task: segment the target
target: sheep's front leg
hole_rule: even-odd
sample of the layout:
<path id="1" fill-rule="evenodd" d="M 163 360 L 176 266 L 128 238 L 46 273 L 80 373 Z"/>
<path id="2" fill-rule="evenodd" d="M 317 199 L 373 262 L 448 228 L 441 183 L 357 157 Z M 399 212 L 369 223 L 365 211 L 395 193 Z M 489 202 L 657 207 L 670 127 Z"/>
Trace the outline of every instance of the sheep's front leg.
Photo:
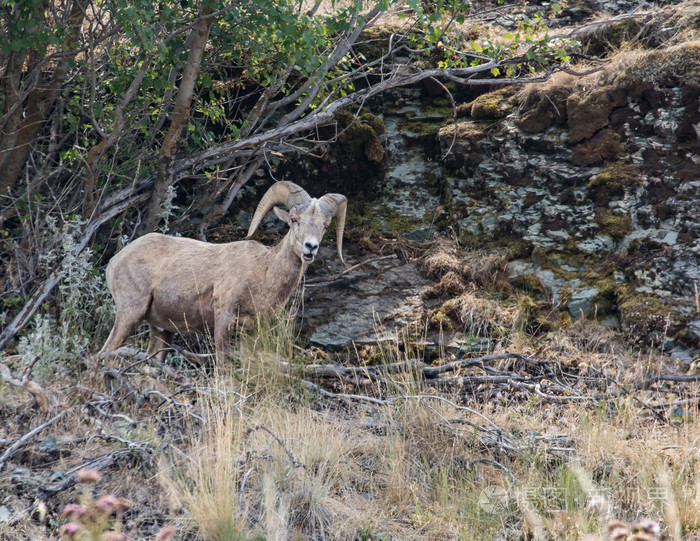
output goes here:
<path id="1" fill-rule="evenodd" d="M 224 311 L 216 317 L 214 332 L 214 338 L 216 353 L 216 365 L 221 366 L 226 356 L 227 346 L 232 335 L 236 332 L 242 330 L 249 330 L 252 326 L 252 319 L 250 316 L 242 315 L 228 311 Z"/>
<path id="2" fill-rule="evenodd" d="M 222 367 L 226 354 L 226 348 L 231 332 L 231 326 L 235 319 L 230 312 L 224 311 L 216 317 L 214 328 L 215 358 L 217 366 Z"/>

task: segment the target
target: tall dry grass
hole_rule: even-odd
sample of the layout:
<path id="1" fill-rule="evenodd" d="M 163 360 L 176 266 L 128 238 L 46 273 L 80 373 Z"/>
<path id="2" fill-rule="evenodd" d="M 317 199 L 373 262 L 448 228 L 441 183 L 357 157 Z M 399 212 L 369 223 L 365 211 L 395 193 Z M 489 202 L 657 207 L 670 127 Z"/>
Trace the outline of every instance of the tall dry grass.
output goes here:
<path id="1" fill-rule="evenodd" d="M 270 323 L 240 342 L 231 368 L 213 375 L 207 383 L 206 421 L 200 433 L 163 465 L 163 483 L 185 510 L 192 526 L 204 540 L 273 539 L 608 539 L 604 525 L 613 518 L 631 522 L 647 517 L 659 522 L 670 539 L 692 539 L 700 529 L 699 416 L 697 405 L 685 405 L 684 415 L 672 424 L 660 422 L 643 403 L 649 396 L 623 394 L 596 405 L 586 400 L 555 404 L 536 399 L 499 402 L 470 399 L 429 387 L 412 372 L 394 375 L 391 384 L 363 390 L 384 402 L 323 400 L 301 384 L 302 352 L 294 346 L 296 338 L 289 321 Z M 597 346 L 591 354 L 578 349 L 585 336 L 595 336 L 594 330 L 574 328 L 571 336 L 549 341 L 554 355 L 585 359 L 596 367 L 589 374 L 608 369 L 612 377 L 621 377 L 623 362 L 617 349 Z M 486 417 L 517 445 L 515 451 L 484 443 L 472 425 L 485 423 Z M 392 347 L 383 339 L 380 351 L 388 363 L 416 357 L 420 353 L 408 347 Z M 506 347 L 531 348 L 533 341 L 516 332 Z"/>

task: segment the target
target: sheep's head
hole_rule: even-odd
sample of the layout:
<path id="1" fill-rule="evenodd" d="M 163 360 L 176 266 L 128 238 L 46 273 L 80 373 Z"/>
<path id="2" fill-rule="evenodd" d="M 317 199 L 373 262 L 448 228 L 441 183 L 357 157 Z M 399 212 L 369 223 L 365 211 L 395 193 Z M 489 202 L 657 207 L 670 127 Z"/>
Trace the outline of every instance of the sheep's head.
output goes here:
<path id="1" fill-rule="evenodd" d="M 344 265 L 342 253 L 342 239 L 344 228 L 347 203 L 345 196 L 338 194 L 327 194 L 318 199 L 311 198 L 306 191 L 292 182 L 282 181 L 274 183 L 260 201 L 252 220 L 247 237 L 252 236 L 263 218 L 273 206 L 275 214 L 290 227 L 289 235 L 296 254 L 307 264 L 313 261 L 322 238 L 332 219 L 336 217 L 337 249 L 339 256 Z M 274 205 L 285 204 L 289 209 L 288 213 Z"/>

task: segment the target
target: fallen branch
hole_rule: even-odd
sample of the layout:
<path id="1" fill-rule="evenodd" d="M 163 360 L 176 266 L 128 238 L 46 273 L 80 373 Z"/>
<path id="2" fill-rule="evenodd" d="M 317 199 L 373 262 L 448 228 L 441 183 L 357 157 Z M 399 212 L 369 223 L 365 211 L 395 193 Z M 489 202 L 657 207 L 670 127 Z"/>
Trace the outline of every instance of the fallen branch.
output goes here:
<path id="1" fill-rule="evenodd" d="M 122 371 L 111 368 L 112 369 L 105 369 L 103 373 L 110 378 L 118 382 L 125 390 L 130 398 L 140 407 L 144 407 L 148 404 L 148 400 L 133 386 L 123 374 Z"/>
<path id="2" fill-rule="evenodd" d="M 520 354 L 514 353 L 505 353 L 503 354 L 493 354 L 474 358 L 462 359 L 448 363 L 435 367 L 426 367 L 423 371 L 423 376 L 429 379 L 437 377 L 440 374 L 457 370 L 461 368 L 476 366 L 480 366 L 485 367 L 486 362 L 509 359 L 516 359 L 528 364 L 541 367 L 547 365 L 547 363 L 530 359 Z M 512 372 L 506 372 L 500 371 L 501 375 L 515 376 Z"/>
<path id="3" fill-rule="evenodd" d="M 42 388 L 35 382 L 29 379 L 33 367 L 40 357 L 38 355 L 33 358 L 21 379 L 14 376 L 10 368 L 4 363 L 0 362 L 0 377 L 4 381 L 14 386 L 21 387 L 28 391 L 33 396 L 38 407 L 43 414 L 48 413 L 48 401 Z M 8 357 L 6 360 L 20 360 L 20 355 Z"/>
<path id="4" fill-rule="evenodd" d="M 486 387 L 488 393 L 499 392 L 510 392 L 509 396 L 516 396 L 518 392 L 551 403 L 563 403 L 576 401 L 596 403 L 603 403 L 623 395 L 629 395 L 643 408 L 648 410 L 662 422 L 668 421 L 658 407 L 646 404 L 633 394 L 633 390 L 648 389 L 655 383 L 662 382 L 689 383 L 700 382 L 700 375 L 659 374 L 626 386 L 603 374 L 590 380 L 615 385 L 603 392 L 590 390 L 586 392 L 575 389 L 574 385 L 586 383 L 587 379 L 573 374 L 567 374 L 555 363 L 531 359 L 516 353 L 503 353 L 456 360 L 439 366 L 428 366 L 417 359 L 387 365 L 349 366 L 326 364 L 305 365 L 302 369 L 304 377 L 317 380 L 333 379 L 357 386 L 378 382 L 389 384 L 395 383 L 388 374 L 412 373 L 417 380 L 441 388 L 460 387 L 473 396 L 482 395 Z M 327 398 L 353 400 L 386 405 L 390 400 L 349 393 L 332 393 L 306 380 L 304 385 Z M 512 359 L 525 365 L 525 370 L 518 368 L 502 370 L 492 367 L 489 362 Z M 444 377 L 448 373 L 471 368 L 480 370 L 486 373 Z M 282 364 L 286 374 L 290 372 L 287 362 Z"/>
<path id="5" fill-rule="evenodd" d="M 17 453 L 20 449 L 26 445 L 35 437 L 45 429 L 55 423 L 66 415 L 69 410 L 67 408 L 46 422 L 33 429 L 23 436 L 7 449 L 0 458 L 0 471 L 1 471 L 5 462 Z"/>
<path id="6" fill-rule="evenodd" d="M 314 364 L 303 366 L 303 372 L 304 376 L 322 379 L 344 379 L 348 381 L 356 381 L 359 377 L 363 377 L 369 380 L 374 380 L 381 379 L 379 374 L 396 374 L 409 372 L 419 374 L 424 370 L 426 365 L 422 361 L 414 360 L 382 365 L 374 365 L 358 367 L 326 364 Z M 284 372 L 289 374 L 289 363 L 284 362 L 282 366 Z"/>
<path id="7" fill-rule="evenodd" d="M 487 355 L 475 358 L 463 359 L 435 367 L 428 366 L 420 360 L 413 360 L 385 365 L 375 365 L 358 367 L 326 364 L 316 364 L 303 366 L 303 376 L 314 379 L 336 379 L 358 385 L 376 381 L 390 383 L 385 374 L 414 373 L 416 378 L 423 379 L 428 383 L 442 386 L 457 385 L 471 388 L 484 384 L 506 384 L 514 388 L 535 392 L 534 385 L 544 377 L 552 377 L 554 373 L 547 363 L 530 359 L 519 354 L 501 354 Z M 498 370 L 488 365 L 488 362 L 506 359 L 514 359 L 539 369 L 541 374 L 533 376 L 524 376 L 509 370 Z M 443 374 L 466 368 L 478 368 L 486 372 L 486 376 L 438 377 Z M 557 393 L 569 392 L 568 386 L 549 386 L 550 391 Z M 282 370 L 289 371 L 288 365 L 284 362 Z M 527 390 L 521 383 L 531 385 Z M 561 400 L 563 397 L 554 397 L 553 400 Z"/>
<path id="8" fill-rule="evenodd" d="M 441 419 L 451 428 L 455 437 L 465 437 L 456 431 L 452 425 L 457 424 L 464 424 L 471 427 L 468 434 L 477 438 L 486 448 L 496 448 L 507 453 L 517 453 L 531 451 L 532 445 L 519 445 L 497 425 L 486 416 L 468 407 L 459 405 L 439 395 L 410 395 L 398 396 L 387 399 L 381 399 L 364 395 L 330 392 L 313 383 L 302 379 L 302 384 L 308 389 L 312 390 L 327 398 L 336 400 L 340 399 L 367 403 L 379 406 L 390 406 L 397 402 L 408 400 L 435 400 L 443 402 L 460 411 L 466 411 L 486 421 L 488 427 L 466 419 L 447 419 L 438 414 Z M 552 452 L 574 452 L 573 448 L 551 447 L 546 448 Z M 433 413 L 437 413 L 434 409 L 430 408 Z M 372 427 L 376 429 L 377 425 Z"/>
<path id="9" fill-rule="evenodd" d="M 306 380 L 301 380 L 302 385 L 306 388 L 316 392 L 327 398 L 338 399 L 347 399 L 367 402 L 378 405 L 385 405 L 387 401 L 380 399 L 363 395 L 340 393 L 333 393 L 324 389 L 318 385 Z"/>
<path id="10" fill-rule="evenodd" d="M 651 384 L 664 381 L 681 383 L 679 382 L 700 382 L 700 375 L 684 375 L 662 374 L 650 377 L 635 385 L 635 388 L 640 389 L 648 389 Z"/>
<path id="11" fill-rule="evenodd" d="M 77 483 L 77 475 L 78 471 L 88 468 L 103 472 L 116 462 L 125 458 L 131 458 L 135 455 L 132 449 L 118 449 L 79 465 L 73 468 L 65 479 L 53 485 L 46 485 L 43 483 L 37 483 L 38 488 L 43 492 L 47 494 L 52 495 L 72 487 Z"/>

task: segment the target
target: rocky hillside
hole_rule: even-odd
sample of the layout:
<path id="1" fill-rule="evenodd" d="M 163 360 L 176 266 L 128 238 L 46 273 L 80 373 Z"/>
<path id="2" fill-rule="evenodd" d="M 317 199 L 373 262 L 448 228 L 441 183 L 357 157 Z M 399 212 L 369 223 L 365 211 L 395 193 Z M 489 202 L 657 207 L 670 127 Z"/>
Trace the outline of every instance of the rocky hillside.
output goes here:
<path id="1" fill-rule="evenodd" d="M 370 287 L 359 278 L 347 287 L 361 293 L 362 307 L 329 292 L 335 314 L 308 312 L 308 319 L 322 328 L 315 334 L 321 344 L 348 344 L 351 333 L 348 313 L 366 314 L 371 308 L 391 326 L 421 317 L 445 323 L 439 329 L 455 333 L 449 340 L 471 342 L 478 331 L 448 305 L 470 288 L 475 276 L 468 263 L 483 263 L 483 248 L 493 255 L 483 268 L 491 277 L 478 279 L 479 291 L 528 306 L 527 323 L 533 332 L 546 332 L 584 316 L 619 329 L 636 345 L 661 349 L 688 363 L 700 350 L 700 326 L 697 285 L 700 280 L 700 220 L 697 201 L 700 196 L 700 2 L 693 1 L 633 14 L 611 24 L 591 24 L 580 36 L 583 51 L 606 61 L 578 66 L 580 71 L 597 68 L 585 76 L 561 74 L 543 83 L 514 87 L 496 87 L 480 95 L 455 88 L 456 120 L 444 91 L 428 86 L 403 90 L 371 105 L 364 126 L 339 144 L 358 152 L 353 164 L 376 163 L 372 174 L 363 173 L 370 189 L 355 179 L 357 199 L 369 199 L 354 206 L 356 228 L 420 242 L 430 240 L 437 231 L 449 234 L 464 251 L 443 251 L 443 267 L 434 267 L 431 278 L 446 281 L 435 295 L 414 296 L 429 274 L 382 260 L 369 272 L 375 279 L 391 269 L 386 281 Z M 322 178 L 338 155 L 331 152 L 330 157 L 306 169 L 307 178 Z M 349 242 L 358 255 L 367 255 L 373 232 Z M 589 16 L 593 8 L 577 12 L 574 2 L 567 11 L 569 17 Z M 370 332 L 374 323 L 361 316 L 365 328 L 358 333 Z M 377 154 L 376 138 L 380 136 L 386 154 Z M 314 287 L 312 298 L 323 299 L 323 288 Z M 374 288 L 381 294 L 371 302 Z"/>

